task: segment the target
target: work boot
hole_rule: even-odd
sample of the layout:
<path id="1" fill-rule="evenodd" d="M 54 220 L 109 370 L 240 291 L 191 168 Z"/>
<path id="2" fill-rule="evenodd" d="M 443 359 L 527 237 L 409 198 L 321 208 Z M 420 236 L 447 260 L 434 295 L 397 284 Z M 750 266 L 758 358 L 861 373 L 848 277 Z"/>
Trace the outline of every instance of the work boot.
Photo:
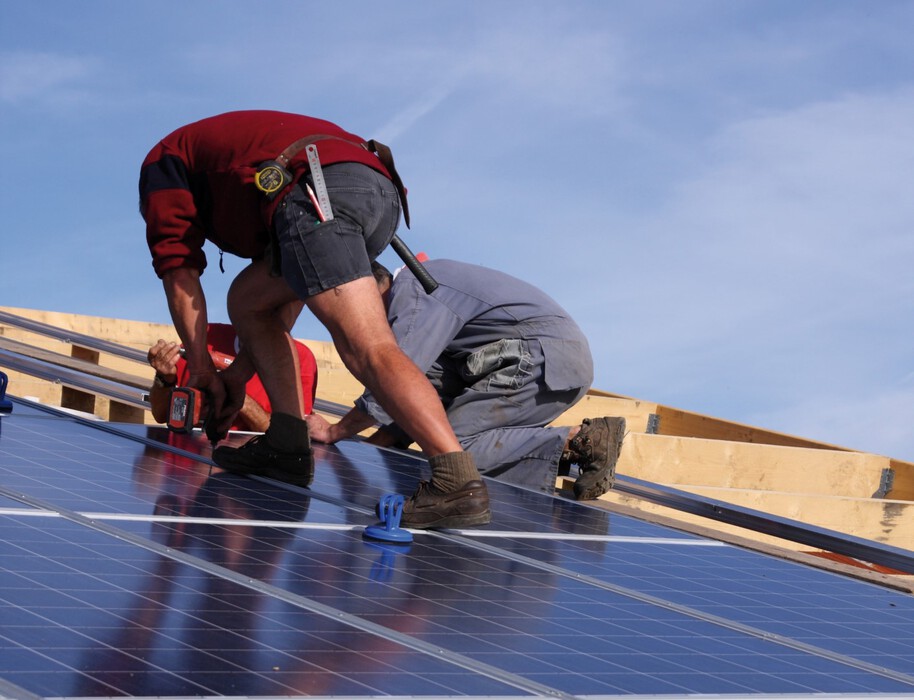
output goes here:
<path id="1" fill-rule="evenodd" d="M 578 464 L 580 474 L 573 486 L 576 500 L 588 500 L 597 498 L 611 488 L 614 481 L 616 463 L 618 459 L 625 431 L 625 419 L 620 417 L 604 417 L 584 420 L 579 431 L 570 442 L 568 452 L 563 455 L 563 459 Z"/>
<path id="2" fill-rule="evenodd" d="M 403 527 L 419 529 L 467 527 L 489 523 L 491 518 L 486 484 L 478 479 L 467 482 L 457 491 L 444 492 L 436 488 L 426 481 L 420 483 L 415 493 L 404 503 L 400 522 Z"/>
<path id="3" fill-rule="evenodd" d="M 313 454 L 310 449 L 299 452 L 282 452 L 273 447 L 265 434 L 254 437 L 240 447 L 219 446 L 213 451 L 212 458 L 216 465 L 231 473 L 253 476 L 261 476 L 304 487 L 309 486 L 313 478 L 314 468 Z"/>

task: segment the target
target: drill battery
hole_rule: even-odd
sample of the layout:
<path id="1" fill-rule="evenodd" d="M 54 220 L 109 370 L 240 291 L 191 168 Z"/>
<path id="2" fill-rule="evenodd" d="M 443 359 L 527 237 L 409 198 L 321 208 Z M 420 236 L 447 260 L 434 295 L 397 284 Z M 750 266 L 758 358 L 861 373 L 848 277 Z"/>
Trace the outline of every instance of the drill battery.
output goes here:
<path id="1" fill-rule="evenodd" d="M 190 387 L 175 387 L 170 391 L 167 425 L 168 429 L 174 432 L 185 433 L 191 432 L 195 426 L 202 425 L 203 396 L 201 390 Z"/>

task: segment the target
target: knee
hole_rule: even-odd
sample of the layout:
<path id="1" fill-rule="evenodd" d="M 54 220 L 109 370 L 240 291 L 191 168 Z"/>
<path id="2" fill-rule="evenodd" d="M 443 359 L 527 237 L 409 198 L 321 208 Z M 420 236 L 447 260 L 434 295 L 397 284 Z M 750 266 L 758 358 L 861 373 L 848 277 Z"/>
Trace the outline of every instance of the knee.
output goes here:
<path id="1" fill-rule="evenodd" d="M 303 304 L 281 278 L 269 277 L 268 269 L 263 262 L 254 262 L 233 280 L 227 295 L 227 310 L 233 322 L 240 321 L 265 314 L 276 314 L 289 312 L 295 318 L 301 310 Z"/>
<path id="2" fill-rule="evenodd" d="M 259 296 L 250 284 L 245 283 L 236 278 L 230 287 L 227 296 L 226 302 L 228 315 L 233 324 L 243 323 L 245 319 L 257 314 L 263 310 L 257 307 Z"/>
<path id="3" fill-rule="evenodd" d="M 350 344 L 342 343 L 336 345 L 344 363 L 351 373 L 364 384 L 369 385 L 375 383 L 379 377 L 386 375 L 404 377 L 403 370 L 403 361 L 410 362 L 396 344 L 375 343 L 367 344 Z"/>

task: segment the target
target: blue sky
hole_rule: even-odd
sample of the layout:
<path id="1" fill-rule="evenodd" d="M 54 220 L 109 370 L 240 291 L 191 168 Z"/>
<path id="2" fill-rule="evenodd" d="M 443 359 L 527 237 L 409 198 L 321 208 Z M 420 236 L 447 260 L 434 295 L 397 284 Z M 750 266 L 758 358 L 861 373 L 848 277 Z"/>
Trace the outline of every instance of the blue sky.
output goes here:
<path id="1" fill-rule="evenodd" d="M 269 2 L 147 0 L 0 2 L 0 305 L 161 322 L 170 321 L 159 281 L 152 272 L 136 201 L 140 161 L 158 139 L 182 124 L 233 109 L 277 109 L 315 115 L 391 145 L 409 191 L 413 228 L 399 232 L 414 250 L 494 266 L 537 284 L 563 304 L 586 331 L 594 348 L 597 388 L 718 417 L 912 461 L 914 457 L 914 58 L 912 2 L 673 0 L 542 2 L 538 0 Z M 226 256 L 223 276 L 212 251 L 204 281 L 212 317 L 225 321 L 224 293 L 244 262 Z M 304 315 L 294 331 L 298 337 L 328 339 L 319 323 Z"/>

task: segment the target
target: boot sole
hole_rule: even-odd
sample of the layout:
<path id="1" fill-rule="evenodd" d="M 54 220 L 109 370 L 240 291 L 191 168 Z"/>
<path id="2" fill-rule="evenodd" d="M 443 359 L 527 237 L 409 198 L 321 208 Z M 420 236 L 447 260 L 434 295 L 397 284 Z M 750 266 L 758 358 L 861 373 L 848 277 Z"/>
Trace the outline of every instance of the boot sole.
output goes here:
<path id="1" fill-rule="evenodd" d="M 574 485 L 574 491 L 576 500 L 594 500 L 610 490 L 614 482 L 614 477 L 608 474 L 593 484 L 584 487 L 579 490 L 577 482 Z"/>

